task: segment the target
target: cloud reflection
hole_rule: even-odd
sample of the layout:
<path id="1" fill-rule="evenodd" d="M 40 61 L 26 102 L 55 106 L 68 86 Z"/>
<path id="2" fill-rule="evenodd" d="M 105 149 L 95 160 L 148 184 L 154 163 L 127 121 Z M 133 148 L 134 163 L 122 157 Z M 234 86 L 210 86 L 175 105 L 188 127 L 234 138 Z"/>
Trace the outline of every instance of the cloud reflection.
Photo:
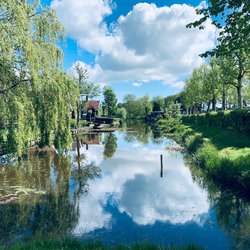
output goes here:
<path id="1" fill-rule="evenodd" d="M 75 230 L 75 234 L 82 234 L 103 228 L 107 229 L 112 226 L 112 214 L 105 209 L 111 196 L 119 211 L 127 213 L 137 225 L 152 225 L 157 221 L 175 224 L 183 224 L 189 221 L 194 221 L 200 223 L 196 219 L 199 215 L 207 213 L 209 208 L 206 193 L 200 189 L 198 185 L 193 182 L 191 174 L 188 168 L 184 166 L 184 162 L 180 152 L 176 158 L 171 157 L 170 151 L 162 150 L 150 149 L 150 144 L 146 149 L 144 145 L 135 147 L 131 144 L 123 145 L 120 149 L 118 140 L 118 148 L 114 158 L 107 160 L 103 160 L 102 154 L 103 146 L 92 146 L 87 153 L 89 161 L 96 160 L 102 171 L 102 178 L 90 181 L 90 192 L 88 196 L 82 196 L 79 201 L 80 217 L 78 225 Z M 164 178 L 160 178 L 160 169 L 159 158 L 160 154 L 164 154 Z"/>

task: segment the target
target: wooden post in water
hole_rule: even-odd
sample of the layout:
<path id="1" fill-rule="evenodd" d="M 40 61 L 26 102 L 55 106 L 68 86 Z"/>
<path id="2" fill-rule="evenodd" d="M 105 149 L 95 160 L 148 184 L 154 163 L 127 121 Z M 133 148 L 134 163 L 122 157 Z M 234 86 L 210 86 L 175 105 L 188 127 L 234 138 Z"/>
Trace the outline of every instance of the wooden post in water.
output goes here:
<path id="1" fill-rule="evenodd" d="M 163 177 L 163 155 L 160 155 L 161 168 L 161 172 L 160 175 L 162 179 Z"/>

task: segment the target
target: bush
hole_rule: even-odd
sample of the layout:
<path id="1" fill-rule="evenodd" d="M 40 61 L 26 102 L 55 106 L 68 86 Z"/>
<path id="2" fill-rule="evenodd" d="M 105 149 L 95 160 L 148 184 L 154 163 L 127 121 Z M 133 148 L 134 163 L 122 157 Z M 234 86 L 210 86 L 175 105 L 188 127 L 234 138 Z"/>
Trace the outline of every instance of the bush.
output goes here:
<path id="1" fill-rule="evenodd" d="M 116 110 L 116 117 L 122 119 L 122 120 L 126 120 L 127 116 L 127 110 L 123 107 L 119 108 Z"/>
<path id="2" fill-rule="evenodd" d="M 245 155 L 247 156 L 240 156 L 234 159 L 232 159 L 228 157 L 223 157 L 221 160 L 221 168 L 218 174 L 218 176 L 220 176 L 224 183 L 229 184 L 234 186 L 239 184 L 242 187 L 246 190 L 249 190 L 250 186 L 250 167 L 249 169 L 250 163 L 250 155 Z M 237 182 L 234 181 L 237 180 Z"/>
<path id="3" fill-rule="evenodd" d="M 217 112 L 213 112 L 205 114 L 194 115 L 184 116 L 182 117 L 182 121 L 186 123 L 193 123 L 199 125 L 212 126 L 219 127 L 221 128 L 234 130 L 240 132 L 246 133 L 246 134 L 250 135 L 250 112 L 249 108 L 244 110 L 225 111 Z"/>
<path id="4" fill-rule="evenodd" d="M 111 124 L 110 123 L 111 127 L 119 127 L 121 123 L 121 119 L 119 118 L 113 118 L 113 120 Z"/>
<path id="5" fill-rule="evenodd" d="M 202 167 L 205 167 L 208 173 L 213 173 L 214 171 L 218 171 L 216 169 L 220 168 L 221 164 L 221 162 L 218 151 L 214 145 L 213 145 L 208 141 L 204 143 L 202 147 L 198 149 L 194 156 L 194 159 L 197 164 Z"/>
<path id="6" fill-rule="evenodd" d="M 183 131 L 181 135 L 182 139 L 182 143 L 186 143 L 187 138 L 191 135 L 194 135 L 195 133 L 195 131 L 194 130 L 190 128 L 186 128 L 185 130 L 184 128 L 184 133 Z"/>
<path id="7" fill-rule="evenodd" d="M 79 127 L 83 127 L 87 126 L 88 122 L 87 120 L 80 120 L 79 123 Z"/>
<path id="8" fill-rule="evenodd" d="M 201 134 L 197 133 L 194 133 L 196 134 L 190 136 L 186 139 L 186 143 L 185 144 L 188 151 L 188 152 L 193 153 L 195 153 L 202 145 L 204 141 L 204 140 Z"/>
<path id="9" fill-rule="evenodd" d="M 130 245 L 121 245 L 123 244 L 112 246 L 106 246 L 100 242 L 97 241 L 93 242 L 81 242 L 77 239 L 71 239 L 64 238 L 60 239 L 34 239 L 28 242 L 23 242 L 15 244 L 17 245 L 12 246 L 0 247 L 0 249 L 5 250 L 27 250 L 25 249 L 34 250 L 45 250 L 43 249 L 52 250 L 58 249 L 73 250 L 203 250 L 204 248 L 195 245 L 191 245 L 180 247 L 166 247 L 152 244 L 148 243 L 137 243 Z"/>
<path id="10" fill-rule="evenodd" d="M 187 148 L 188 152 L 193 153 L 193 159 L 196 164 L 204 169 L 208 176 L 215 180 L 218 184 L 226 186 L 234 190 L 238 190 L 249 195 L 250 185 L 250 149 L 248 148 L 237 149 L 232 147 L 225 148 L 222 150 L 218 150 L 212 143 L 209 139 L 201 137 L 203 136 L 191 128 L 184 126 L 185 130 L 182 132 L 181 137 L 182 141 Z"/>

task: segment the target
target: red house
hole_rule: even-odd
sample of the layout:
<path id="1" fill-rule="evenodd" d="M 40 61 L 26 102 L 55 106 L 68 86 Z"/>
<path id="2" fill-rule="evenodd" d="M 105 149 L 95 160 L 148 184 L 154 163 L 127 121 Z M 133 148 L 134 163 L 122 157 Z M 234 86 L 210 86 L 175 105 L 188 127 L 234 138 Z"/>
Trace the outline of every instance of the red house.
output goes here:
<path id="1" fill-rule="evenodd" d="M 88 101 L 84 103 L 84 106 L 82 112 L 83 110 L 83 115 L 88 119 L 89 119 L 91 115 L 91 119 L 94 118 L 98 117 L 98 110 L 100 106 L 100 101 L 91 100 L 93 101 Z M 89 112 L 90 111 L 92 112 Z"/>

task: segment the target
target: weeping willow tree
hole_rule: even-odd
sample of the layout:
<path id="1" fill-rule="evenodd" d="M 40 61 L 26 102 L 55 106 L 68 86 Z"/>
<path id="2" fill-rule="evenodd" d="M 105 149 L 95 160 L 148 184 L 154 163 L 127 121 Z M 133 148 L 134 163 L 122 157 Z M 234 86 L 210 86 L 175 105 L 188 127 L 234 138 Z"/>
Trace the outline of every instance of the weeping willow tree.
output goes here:
<path id="1" fill-rule="evenodd" d="M 60 48 L 57 44 L 64 39 L 64 30 L 57 17 L 55 11 L 41 6 L 40 1 L 34 0 L 2 0 L 0 4 L 0 139 L 0 143 L 4 144 L 8 151 L 16 151 L 20 157 L 31 140 L 39 139 L 39 145 L 42 146 L 55 144 L 56 146 L 67 148 L 71 140 L 70 127 L 70 110 L 74 107 L 76 102 L 79 98 L 79 93 L 76 82 L 62 71 L 62 62 L 63 54 Z"/>

